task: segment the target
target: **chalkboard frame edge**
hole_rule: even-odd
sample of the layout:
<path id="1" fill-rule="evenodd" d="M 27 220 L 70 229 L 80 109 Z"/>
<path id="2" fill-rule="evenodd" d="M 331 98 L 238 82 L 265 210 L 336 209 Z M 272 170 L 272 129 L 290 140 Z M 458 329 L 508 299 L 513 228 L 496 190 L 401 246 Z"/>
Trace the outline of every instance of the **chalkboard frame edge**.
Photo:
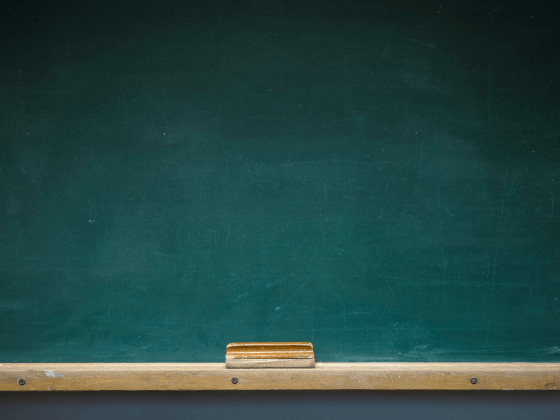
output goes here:
<path id="1" fill-rule="evenodd" d="M 315 368 L 287 368 L 227 369 L 223 363 L 24 363 L 0 363 L 0 391 L 171 391 L 244 390 L 459 390 L 560 390 L 560 363 L 317 363 Z"/>

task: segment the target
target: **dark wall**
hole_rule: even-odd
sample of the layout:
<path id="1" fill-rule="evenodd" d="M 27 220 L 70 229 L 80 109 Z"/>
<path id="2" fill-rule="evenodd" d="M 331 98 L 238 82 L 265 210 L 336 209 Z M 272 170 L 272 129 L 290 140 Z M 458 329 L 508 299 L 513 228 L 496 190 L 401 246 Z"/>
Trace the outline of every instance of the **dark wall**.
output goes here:
<path id="1" fill-rule="evenodd" d="M 324 419 L 351 419 L 434 420 L 444 419 L 463 420 L 480 420 L 506 418 L 510 420 L 523 419 L 560 419 L 560 393 L 556 392 L 349 392 L 239 392 L 141 393 L 123 392 L 101 393 L 24 393 L 0 394 L 0 418 L 8 420 L 33 419 L 101 419 L 105 420 L 120 419 L 163 419 L 167 420 L 195 418 L 206 419 L 265 419 L 269 420 Z"/>

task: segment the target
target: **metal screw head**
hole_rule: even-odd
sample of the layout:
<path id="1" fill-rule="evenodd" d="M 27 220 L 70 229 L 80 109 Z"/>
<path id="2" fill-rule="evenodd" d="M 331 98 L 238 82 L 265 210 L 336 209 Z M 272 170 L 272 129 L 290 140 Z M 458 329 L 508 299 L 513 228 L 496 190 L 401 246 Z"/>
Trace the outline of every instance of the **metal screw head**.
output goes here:
<path id="1" fill-rule="evenodd" d="M 237 384 L 238 382 L 238 378 L 236 377 L 235 377 L 231 378 L 232 385 L 233 384 Z"/>
<path id="2" fill-rule="evenodd" d="M 476 384 L 477 382 L 477 378 L 474 377 L 470 379 L 471 384 Z"/>
<path id="3" fill-rule="evenodd" d="M 21 377 L 18 381 L 18 383 L 21 387 L 22 386 L 26 384 L 26 380 L 22 378 Z"/>

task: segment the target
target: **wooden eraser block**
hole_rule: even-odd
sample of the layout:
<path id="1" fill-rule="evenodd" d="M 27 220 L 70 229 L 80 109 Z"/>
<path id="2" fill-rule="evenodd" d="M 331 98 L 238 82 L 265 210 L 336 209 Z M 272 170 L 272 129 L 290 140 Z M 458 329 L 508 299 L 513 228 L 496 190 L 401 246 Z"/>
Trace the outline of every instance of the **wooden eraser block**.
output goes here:
<path id="1" fill-rule="evenodd" d="M 231 343 L 227 345 L 225 358 L 226 368 L 313 368 L 315 364 L 313 345 L 308 342 L 271 342 L 269 343 Z"/>

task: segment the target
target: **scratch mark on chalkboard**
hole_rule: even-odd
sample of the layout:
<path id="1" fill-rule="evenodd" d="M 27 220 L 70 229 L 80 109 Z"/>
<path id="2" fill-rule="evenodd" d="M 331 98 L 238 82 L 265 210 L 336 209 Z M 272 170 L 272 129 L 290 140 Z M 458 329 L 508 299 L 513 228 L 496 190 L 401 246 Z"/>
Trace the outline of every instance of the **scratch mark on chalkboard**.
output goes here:
<path id="1" fill-rule="evenodd" d="M 520 113 L 516 115 L 521 115 L 525 113 L 528 110 L 531 103 L 530 100 L 527 104 L 526 108 Z"/>
<path id="2" fill-rule="evenodd" d="M 488 98 L 488 120 L 490 120 L 491 116 L 491 105 L 492 95 L 491 74 L 491 65 L 493 50 L 495 42 L 495 39 L 492 44 L 490 54 L 489 56 L 487 80 L 488 90 L 487 94 Z"/>
<path id="3" fill-rule="evenodd" d="M 396 211 L 391 205 L 388 198 L 388 189 L 395 175 L 403 168 L 411 162 L 414 156 L 415 155 L 412 155 L 409 160 L 398 168 L 389 178 L 389 179 L 386 184 L 384 193 L 385 197 L 386 204 L 394 211 L 399 214 L 404 215 L 411 217 L 413 216 L 409 215 Z"/>
<path id="4" fill-rule="evenodd" d="M 125 98 L 122 90 L 119 86 L 119 90 L 121 94 L 123 101 L 125 112 L 125 120 L 128 121 L 128 111 L 126 102 L 126 98 Z"/>
<path id="5" fill-rule="evenodd" d="M 366 189 L 366 187 L 356 187 L 358 188 L 350 189 L 345 189 L 339 188 L 340 191 L 345 192 L 353 192 L 358 191 L 364 189 Z M 350 181 L 346 183 L 345 184 L 352 182 L 356 182 L 354 181 Z"/>
<path id="6" fill-rule="evenodd" d="M 296 175 L 297 175 L 303 184 L 305 185 L 305 181 L 304 180 L 297 170 L 295 170 Z"/>
<path id="7" fill-rule="evenodd" d="M 495 286 L 496 274 L 497 260 L 498 254 L 501 248 L 502 238 L 502 230 L 504 210 L 506 193 L 508 173 L 509 171 L 510 149 L 507 156 L 506 167 L 502 192 L 501 210 L 498 231 L 498 240 L 495 251 L 494 255 L 494 259 L 492 275 L 492 280 L 490 294 L 489 312 L 487 328 L 486 341 L 485 354 L 487 353 L 491 322 L 492 318 L 493 306 L 494 290 Z"/>
<path id="8" fill-rule="evenodd" d="M 285 303 L 276 309 L 277 310 L 281 308 L 283 308 L 282 309 L 278 315 L 268 327 L 266 330 L 267 331 L 280 319 L 290 305 L 292 301 L 302 288 L 305 287 L 308 282 L 313 275 L 314 271 L 294 292 L 288 299 Z"/>
<path id="9" fill-rule="evenodd" d="M 284 52 L 285 50 L 281 52 L 278 56 L 273 65 L 273 67 L 274 67 L 280 58 L 280 57 L 284 56 Z"/>
<path id="10" fill-rule="evenodd" d="M 260 241 L 261 245 L 260 246 L 261 250 L 261 254 L 263 259 L 261 270 L 261 274 L 264 274 L 265 267 L 268 257 L 268 253 L 265 248 L 264 245 L 264 237 L 263 232 L 264 228 L 261 222 L 260 231 Z"/>
<path id="11" fill-rule="evenodd" d="M 140 93 L 144 95 L 154 102 L 154 103 L 157 107 L 162 115 L 166 125 L 167 130 L 168 134 L 170 132 L 168 123 L 165 115 L 162 109 L 156 100 L 148 94 L 142 91 L 138 91 L 138 93 Z"/>
<path id="12" fill-rule="evenodd" d="M 536 95 L 534 99 L 535 99 L 545 92 L 546 90 L 550 85 L 554 79 L 556 75 L 557 74 L 554 74 L 548 83 L 541 92 Z"/>
<path id="13" fill-rule="evenodd" d="M 223 145 L 221 145 L 223 152 L 225 156 L 225 171 L 227 174 L 228 170 L 228 158 L 224 148 Z"/>
<path id="14" fill-rule="evenodd" d="M 99 186 L 100 186 L 100 183 L 98 169 L 97 170 L 98 165 L 94 156 L 91 144 L 88 140 L 88 144 L 90 153 L 94 166 L 96 176 L 96 180 Z"/>
<path id="15" fill-rule="evenodd" d="M 253 179 L 253 178 L 250 172 L 247 157 L 246 159 L 246 163 L 247 171 L 249 178 L 252 182 L 261 183 L 268 183 L 276 185 L 280 185 L 279 184 L 268 180 L 257 179 Z"/>
<path id="16" fill-rule="evenodd" d="M 411 38 L 399 36 L 396 36 L 399 38 L 416 43 L 418 43 L 431 49 L 435 49 L 435 45 L 427 43 L 427 42 Z"/>
<path id="17" fill-rule="evenodd" d="M 324 180 L 323 184 L 323 188 L 319 188 L 323 194 L 323 195 L 325 199 L 325 201 L 328 201 L 328 198 L 326 184 Z"/>
<path id="18" fill-rule="evenodd" d="M 214 230 L 208 229 L 204 229 L 205 231 L 209 231 L 213 233 L 214 240 L 214 244 L 216 247 L 217 243 L 216 232 Z"/>
<path id="19" fill-rule="evenodd" d="M 390 45 L 388 45 L 381 55 L 378 61 L 377 71 L 379 71 L 380 67 L 390 48 Z"/>
<path id="20" fill-rule="evenodd" d="M 489 13 L 489 16 L 498 11 L 502 9 L 504 7 L 502 6 L 498 8 Z"/>
<path id="21" fill-rule="evenodd" d="M 422 164 L 423 150 L 424 140 L 422 140 L 420 151 L 419 168 L 419 179 L 421 182 L 422 178 Z M 437 128 L 436 130 L 436 137 L 437 135 Z"/>
<path id="22" fill-rule="evenodd" d="M 390 332 L 391 334 L 395 340 L 399 345 L 400 346 L 402 346 L 402 343 L 399 341 L 394 333 L 393 329 L 391 327 Z"/>
<path id="23" fill-rule="evenodd" d="M 307 164 L 320 164 L 325 163 L 332 164 L 330 163 L 341 164 L 354 164 L 373 165 L 387 163 L 390 161 L 379 161 L 373 162 L 361 161 L 339 160 L 327 160 L 325 161 L 307 161 L 287 163 L 273 164 L 270 166 L 287 166 Z"/>
<path id="24" fill-rule="evenodd" d="M 388 281 L 387 280 L 386 278 L 385 281 L 385 282 L 391 293 L 396 300 L 396 296 Z"/>
<path id="25" fill-rule="evenodd" d="M 227 226 L 227 235 L 226 240 L 223 246 L 224 247 L 226 246 L 229 240 L 230 234 L 230 223 L 229 218 L 226 213 L 223 209 L 221 209 L 224 214 L 225 218 L 226 216 Z"/>

